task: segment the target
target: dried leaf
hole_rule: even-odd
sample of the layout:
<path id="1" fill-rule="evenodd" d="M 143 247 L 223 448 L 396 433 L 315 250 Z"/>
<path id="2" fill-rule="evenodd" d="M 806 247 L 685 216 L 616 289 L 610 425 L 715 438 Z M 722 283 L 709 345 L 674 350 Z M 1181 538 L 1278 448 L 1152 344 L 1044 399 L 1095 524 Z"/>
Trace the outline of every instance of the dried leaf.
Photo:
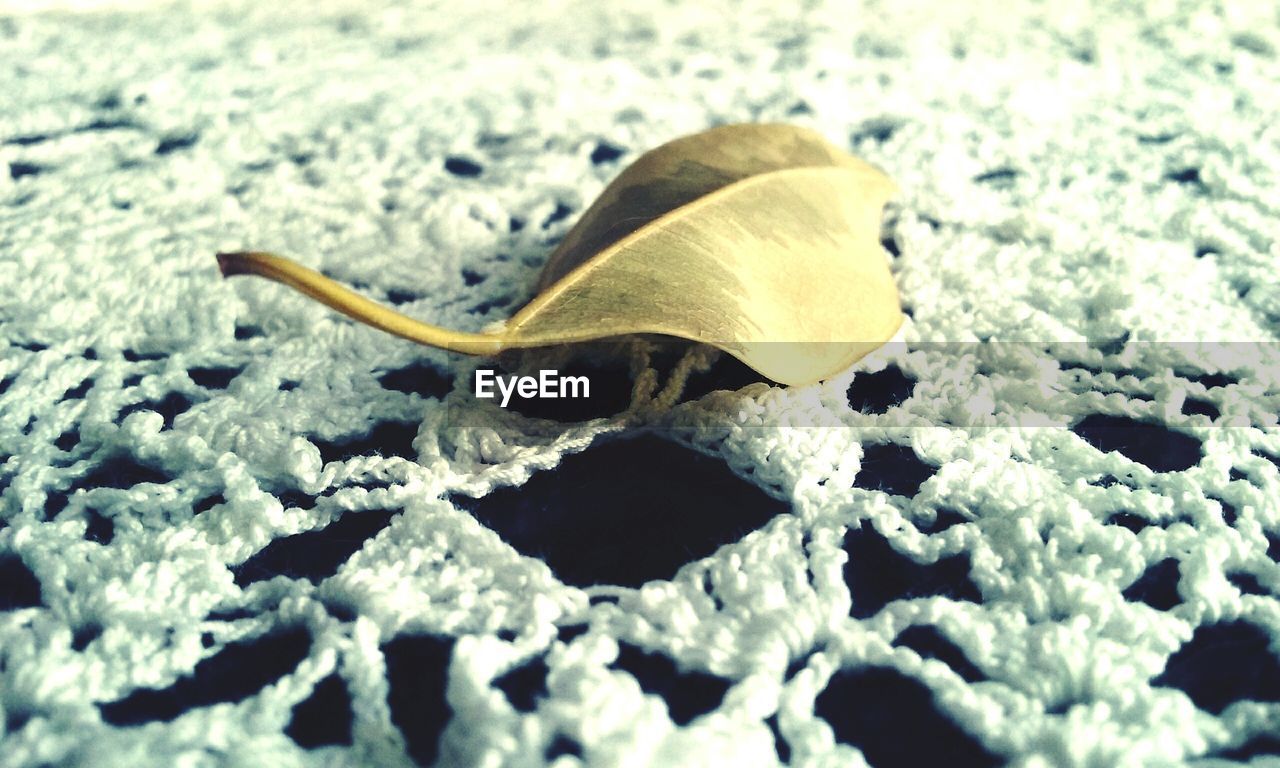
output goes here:
<path id="1" fill-rule="evenodd" d="M 223 275 L 252 273 L 285 283 L 358 320 L 417 342 L 474 355 L 639 334 L 660 334 L 706 343 L 727 351 L 772 380 L 785 384 L 806 384 L 834 375 L 889 339 L 902 323 L 898 294 L 878 237 L 881 209 L 896 187 L 881 171 L 841 151 L 811 131 L 786 125 L 727 125 L 673 141 L 643 155 L 612 182 L 546 261 L 535 297 L 505 323 L 481 333 L 458 332 L 426 324 L 379 305 L 288 259 L 260 252 L 218 254 Z"/>

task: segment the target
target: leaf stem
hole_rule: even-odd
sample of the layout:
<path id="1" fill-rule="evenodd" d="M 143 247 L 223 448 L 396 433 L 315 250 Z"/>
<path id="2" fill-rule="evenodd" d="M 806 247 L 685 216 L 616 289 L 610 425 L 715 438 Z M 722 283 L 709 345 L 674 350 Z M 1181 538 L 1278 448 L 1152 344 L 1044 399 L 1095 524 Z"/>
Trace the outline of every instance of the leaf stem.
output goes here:
<path id="1" fill-rule="evenodd" d="M 266 252 L 217 253 L 219 267 L 224 277 L 247 274 L 256 275 L 288 286 L 358 321 L 411 341 L 461 353 L 481 355 L 496 354 L 509 346 L 504 336 L 455 331 L 425 323 L 374 302 L 315 271 L 286 258 Z"/>

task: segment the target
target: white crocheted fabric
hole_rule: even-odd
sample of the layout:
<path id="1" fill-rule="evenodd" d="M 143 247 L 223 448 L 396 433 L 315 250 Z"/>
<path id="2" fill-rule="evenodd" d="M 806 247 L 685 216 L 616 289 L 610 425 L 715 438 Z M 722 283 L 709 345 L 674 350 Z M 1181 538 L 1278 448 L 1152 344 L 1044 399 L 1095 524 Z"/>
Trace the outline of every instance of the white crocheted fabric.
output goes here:
<path id="1" fill-rule="evenodd" d="M 505 3 L 480 0 L 432 8 L 352 0 L 0 13 L 0 766 L 875 765 L 1143 766 L 1274 761 L 1280 752 L 1280 279 L 1280 20 L 1271 2 L 1019 3 Z M 416 346 L 353 323 L 273 282 L 218 277 L 214 252 L 250 248 L 283 252 L 415 317 L 469 331 L 506 317 L 528 299 L 544 256 L 606 183 L 644 149 L 715 124 L 759 120 L 804 124 L 886 170 L 903 191 L 887 211 L 883 240 L 910 316 L 899 340 L 823 385 L 785 390 L 703 352 L 593 361 L 600 402 L 508 411 L 469 395 L 475 361 Z"/>

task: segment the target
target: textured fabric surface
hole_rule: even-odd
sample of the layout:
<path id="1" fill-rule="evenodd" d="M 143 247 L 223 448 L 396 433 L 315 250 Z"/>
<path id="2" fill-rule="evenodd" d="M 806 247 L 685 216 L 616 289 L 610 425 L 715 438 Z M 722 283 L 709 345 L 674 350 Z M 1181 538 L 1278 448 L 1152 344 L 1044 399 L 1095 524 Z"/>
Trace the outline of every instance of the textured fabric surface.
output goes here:
<path id="1" fill-rule="evenodd" d="M 376 3 L 250 3 L 0 16 L 0 711 L 0 765 L 777 765 L 1213 765 L 1273 759 L 1280 750 L 1280 370 L 1277 363 L 1280 22 L 1272 3 L 885 3 L 503 4 L 478 0 L 444 8 Z M 886 214 L 884 242 L 910 316 L 899 340 L 823 386 L 785 390 L 702 353 L 652 366 L 641 352 L 597 379 L 614 412 L 637 398 L 627 419 L 546 420 L 470 400 L 472 362 L 357 326 L 273 283 L 218 278 L 213 252 L 249 247 L 282 251 L 418 318 L 474 331 L 527 301 L 544 255 L 613 175 L 645 148 L 713 124 L 753 119 L 805 124 L 886 170 L 903 189 Z"/>

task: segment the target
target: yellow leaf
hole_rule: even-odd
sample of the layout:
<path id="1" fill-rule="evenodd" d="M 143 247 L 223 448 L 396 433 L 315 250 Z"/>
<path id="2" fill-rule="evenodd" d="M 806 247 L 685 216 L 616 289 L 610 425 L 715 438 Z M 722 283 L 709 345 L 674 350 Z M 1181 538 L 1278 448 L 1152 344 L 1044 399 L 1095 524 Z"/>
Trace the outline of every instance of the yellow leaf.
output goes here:
<path id="1" fill-rule="evenodd" d="M 217 254 L 223 275 L 251 273 L 285 283 L 358 320 L 413 341 L 468 354 L 491 355 L 509 349 L 532 348 L 640 334 L 659 334 L 705 343 L 725 350 L 770 379 L 785 384 L 806 384 L 834 375 L 889 339 L 902 323 L 898 294 L 878 237 L 882 207 L 896 188 L 882 172 L 832 146 L 814 132 L 787 125 L 745 124 L 724 126 L 672 141 L 643 155 L 611 183 L 547 259 L 534 298 L 504 324 L 481 333 L 458 332 L 423 323 L 375 303 L 286 258 L 259 252 Z"/>

